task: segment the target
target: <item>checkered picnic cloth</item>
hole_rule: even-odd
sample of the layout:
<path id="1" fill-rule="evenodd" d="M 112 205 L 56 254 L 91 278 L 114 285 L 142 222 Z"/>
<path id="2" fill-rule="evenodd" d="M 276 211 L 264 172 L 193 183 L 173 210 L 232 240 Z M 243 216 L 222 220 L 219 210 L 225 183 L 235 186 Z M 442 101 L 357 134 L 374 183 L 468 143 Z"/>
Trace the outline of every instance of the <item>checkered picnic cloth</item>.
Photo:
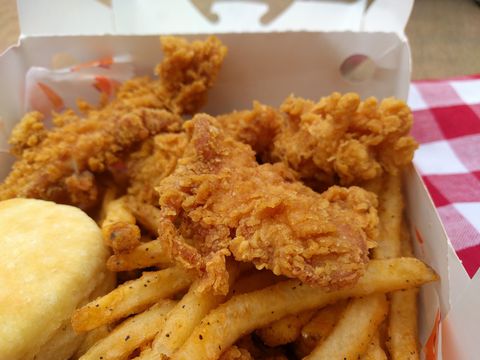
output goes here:
<path id="1" fill-rule="evenodd" d="M 441 218 L 451 242 L 469 275 L 473 276 L 480 266 L 480 75 L 475 75 L 445 80 L 437 80 L 415 81 L 411 86 L 408 102 L 414 113 L 413 135 L 421 145 L 414 156 L 414 163 L 422 176 Z"/>

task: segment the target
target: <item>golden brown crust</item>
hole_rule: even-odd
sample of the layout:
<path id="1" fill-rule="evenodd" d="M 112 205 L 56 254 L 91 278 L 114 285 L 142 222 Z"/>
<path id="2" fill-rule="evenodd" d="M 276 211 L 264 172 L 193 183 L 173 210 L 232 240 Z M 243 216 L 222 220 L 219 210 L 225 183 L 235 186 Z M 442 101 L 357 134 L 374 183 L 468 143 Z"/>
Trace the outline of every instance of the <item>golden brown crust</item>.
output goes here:
<path id="1" fill-rule="evenodd" d="M 253 149 L 264 161 L 268 160 L 273 149 L 273 143 L 274 139 L 281 130 L 284 122 L 284 118 L 280 111 L 272 107 L 262 104 L 257 101 L 254 101 L 252 110 L 237 111 L 229 114 L 218 116 L 217 119 L 223 129 L 226 133 L 242 143 L 249 144 Z"/>
<path id="2" fill-rule="evenodd" d="M 347 188 L 333 187 L 323 194 L 316 193 L 299 182 L 284 178 L 275 166 L 270 164 L 258 165 L 250 147 L 234 140 L 223 133 L 214 119 L 206 115 L 198 115 L 184 126 L 191 137 L 187 147 L 174 172 L 158 185 L 162 217 L 159 233 L 162 240 L 170 243 L 173 259 L 190 268 L 195 268 L 208 279 L 209 285 L 223 284 L 224 257 L 232 253 L 237 261 L 253 262 L 258 268 L 269 268 L 276 274 L 300 279 L 304 282 L 328 288 L 337 288 L 354 283 L 363 272 L 368 258 L 368 242 L 376 237 L 378 219 L 376 213 L 376 196 L 357 187 Z M 224 288 L 213 288 L 221 293 Z"/>
<path id="3" fill-rule="evenodd" d="M 315 181 L 325 185 L 331 185 L 339 182 L 344 185 L 356 184 L 379 177 L 384 172 L 396 174 L 399 168 L 411 162 L 415 150 L 418 146 L 414 139 L 408 134 L 412 124 L 412 115 L 407 105 L 402 101 L 392 98 L 388 98 L 378 103 L 375 98 L 369 98 L 362 102 L 357 94 L 351 93 L 344 94 L 334 93 L 329 96 L 322 98 L 318 103 L 308 100 L 291 96 L 286 99 L 278 111 L 267 106 L 255 103 L 252 111 L 235 112 L 218 117 L 221 125 L 231 136 L 251 146 L 263 160 L 271 162 L 280 161 L 298 173 L 301 179 L 310 183 Z"/>
<path id="4" fill-rule="evenodd" d="M 73 204 L 85 209 L 91 208 L 98 200 L 98 187 L 93 174 L 105 172 L 121 160 L 125 153 L 137 143 L 160 131 L 171 131 L 179 128 L 180 120 L 178 116 L 164 110 L 150 109 L 133 109 L 128 113 L 112 111 L 107 119 L 99 119 L 94 114 L 90 117 L 81 121 L 67 124 L 60 128 L 56 128 L 48 132 L 44 140 L 34 148 L 24 150 L 21 158 L 14 165 L 10 174 L 0 186 L 0 200 L 15 197 L 39 198 L 63 203 Z"/>
<path id="5" fill-rule="evenodd" d="M 213 84 L 227 51 L 226 47 L 222 45 L 219 39 L 213 36 L 208 37 L 205 41 L 194 41 L 189 43 L 184 39 L 176 37 L 168 36 L 162 38 L 162 48 L 166 58 L 156 69 L 156 74 L 162 78 L 164 87 L 171 104 L 171 109 L 176 112 L 193 115 L 206 101 L 207 91 Z"/>
<path id="6" fill-rule="evenodd" d="M 188 139 L 185 133 L 167 133 L 160 134 L 144 142 L 139 150 L 131 154 L 127 162 L 127 167 L 130 179 L 130 184 L 128 190 L 128 194 L 136 199 L 136 201 L 152 205 L 158 205 L 158 193 L 154 190 L 161 180 L 170 174 L 175 168 L 178 158 L 181 157 L 186 146 Z"/>
<path id="7" fill-rule="evenodd" d="M 46 130 L 43 122 L 44 116 L 38 112 L 31 112 L 26 114 L 14 128 L 12 131 L 9 141 L 11 148 L 11 153 L 17 157 L 21 157 L 24 151 L 40 144 L 46 135 Z"/>
<path id="8" fill-rule="evenodd" d="M 70 109 L 61 114 L 55 114 L 52 121 L 55 127 L 49 131 L 45 130 L 40 113 L 29 113 L 14 130 L 11 138 L 12 152 L 19 157 L 7 179 L 0 186 L 0 200 L 15 197 L 27 197 L 38 198 L 76 205 L 84 209 L 90 209 L 98 203 L 100 188 L 96 175 L 108 172 L 116 173 L 121 168 L 126 155 L 144 141 L 161 132 L 179 132 L 182 121 L 181 115 L 197 111 L 206 99 L 206 91 L 213 84 L 227 50 L 214 36 L 204 41 L 196 41 L 189 43 L 184 39 L 167 37 L 162 40 L 165 56 L 163 63 L 156 69 L 162 78 L 153 80 L 145 77 L 132 79 L 120 86 L 115 99 L 109 103 L 103 103 L 97 108 L 79 103 L 85 118 L 81 118 Z"/>

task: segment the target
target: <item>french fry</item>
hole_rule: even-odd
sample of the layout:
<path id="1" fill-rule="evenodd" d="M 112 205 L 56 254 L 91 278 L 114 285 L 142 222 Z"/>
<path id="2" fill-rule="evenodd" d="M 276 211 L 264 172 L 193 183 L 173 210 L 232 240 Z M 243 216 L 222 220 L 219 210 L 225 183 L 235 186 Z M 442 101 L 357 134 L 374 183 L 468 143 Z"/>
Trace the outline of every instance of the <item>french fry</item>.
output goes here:
<path id="1" fill-rule="evenodd" d="M 378 259 L 382 259 L 400 256 L 401 254 L 412 257 L 411 241 L 404 222 L 402 222 L 403 200 L 401 189 L 401 181 L 400 177 L 391 175 L 386 178 L 383 190 L 380 197 L 380 209 L 379 213 L 380 221 L 380 237 L 378 246 L 374 251 L 374 257 Z M 419 354 L 417 340 L 417 306 L 416 301 L 418 289 L 408 289 L 408 290 L 393 292 L 390 296 L 390 314 L 388 324 L 388 337 L 387 346 L 392 359 L 419 359 Z"/>
<path id="2" fill-rule="evenodd" d="M 401 189 L 401 177 L 392 175 L 385 175 L 383 185 L 380 189 L 379 181 L 375 180 L 369 186 L 377 192 L 380 190 L 379 201 L 379 209 L 380 231 L 377 247 L 373 250 L 373 257 L 376 259 L 386 259 L 400 257 L 401 241 L 400 236 L 403 206 L 403 199 Z M 328 348 L 328 344 L 334 344 L 335 346 L 343 340 L 342 325 L 350 323 L 354 324 L 359 320 L 356 312 L 352 311 L 346 311 L 341 320 L 333 331 L 331 336 L 327 339 L 325 344 L 320 343 L 311 355 L 311 359 L 327 359 L 334 354 L 341 355 L 335 348 Z M 343 353 L 347 359 L 357 357 L 365 352 L 369 339 L 363 336 L 372 336 L 371 331 L 362 331 L 360 335 L 350 342 L 351 348 L 342 345 Z M 372 310 L 374 304 L 367 305 L 368 299 L 370 298 L 378 302 L 378 298 L 374 297 L 367 297 L 369 298 L 352 300 L 348 308 L 356 308 L 363 309 L 360 313 L 364 316 L 364 323 L 376 324 L 376 320 L 378 320 L 378 313 Z M 372 319 L 367 319 L 369 315 Z"/>
<path id="3" fill-rule="evenodd" d="M 104 238 L 107 245 L 111 247 L 115 253 L 119 253 L 131 250 L 136 248 L 140 244 L 140 240 L 141 236 L 140 229 L 134 224 L 123 222 L 118 222 L 110 225 L 106 227 L 102 227 L 103 238 Z"/>
<path id="4" fill-rule="evenodd" d="M 255 338 L 250 334 L 242 337 L 234 344 L 238 347 L 247 350 L 251 355 L 255 359 L 271 359 L 283 359 L 284 351 L 283 347 L 269 347 L 265 345 L 255 337 Z"/>
<path id="5" fill-rule="evenodd" d="M 127 198 L 127 203 L 130 209 L 140 224 L 147 230 L 153 234 L 158 234 L 158 224 L 161 217 L 160 213 L 160 209 L 150 204 L 142 203 L 139 202 L 132 197 Z"/>
<path id="6" fill-rule="evenodd" d="M 102 234 L 106 245 L 111 246 L 116 253 L 133 249 L 139 245 L 141 236 L 140 229 L 135 225 L 136 219 L 128 209 L 125 196 L 111 201 L 106 206 L 106 214 L 105 219 L 102 224 Z"/>
<path id="7" fill-rule="evenodd" d="M 388 325 L 388 340 L 386 344 L 392 360 L 410 360 L 419 359 L 419 354 L 417 341 L 418 337 L 417 326 L 417 299 L 418 289 L 409 289 L 404 291 L 397 291 L 391 294 L 390 300 L 391 302 L 391 307 Z"/>
<path id="8" fill-rule="evenodd" d="M 366 190 L 374 193 L 378 196 L 380 195 L 383 187 L 383 182 L 384 176 L 380 176 L 375 178 L 374 179 L 363 182 L 360 186 Z"/>
<path id="9" fill-rule="evenodd" d="M 418 289 L 408 289 L 408 290 L 393 292 L 390 297 L 391 305 L 390 315 L 388 323 L 388 338 L 387 345 L 390 355 L 393 360 L 412 360 L 419 359 L 418 338 L 418 327 L 417 320 L 418 316 L 417 299 Z M 411 240 L 405 222 L 402 227 L 402 250 L 405 256 L 412 256 Z"/>
<path id="10" fill-rule="evenodd" d="M 76 351 L 73 358 L 77 359 L 87 352 L 90 347 L 95 343 L 106 336 L 107 336 L 110 331 L 109 325 L 104 325 L 92 330 L 87 333 L 83 341 Z M 91 299 L 95 299 L 111 291 L 115 288 L 117 281 L 116 274 L 110 272 L 106 272 L 105 277 L 103 281 L 100 286 L 98 286 L 90 296 Z M 87 300 L 78 305 L 82 306 L 85 305 Z M 72 327 L 73 330 L 73 324 Z"/>
<path id="11" fill-rule="evenodd" d="M 171 264 L 171 260 L 169 255 L 165 250 L 160 239 L 157 239 L 140 245 L 131 251 L 126 253 L 113 254 L 107 261 L 107 268 L 111 271 L 117 272 L 122 271 L 128 271 L 157 265 L 163 267 Z"/>
<path id="12" fill-rule="evenodd" d="M 378 246 L 374 251 L 374 258 L 381 259 L 396 257 L 401 255 L 412 256 L 411 241 L 404 221 L 402 223 L 403 199 L 401 189 L 401 180 L 399 176 L 393 176 L 391 175 L 386 178 L 383 190 L 380 197 L 380 209 L 379 213 L 380 221 L 380 233 Z M 417 329 L 417 305 L 416 301 L 418 289 L 408 289 L 408 290 L 393 292 L 390 296 L 390 314 L 387 327 L 388 336 L 387 347 L 393 360 L 402 359 L 419 359 L 419 354 L 417 340 L 418 336 Z"/>
<path id="13" fill-rule="evenodd" d="M 83 307 L 75 311 L 72 317 L 72 322 L 74 330 L 78 332 L 88 331 L 105 324 L 108 324 L 144 310 L 156 302 L 162 299 L 167 298 L 188 287 L 192 281 L 192 275 L 185 270 L 180 268 L 171 268 L 154 272 L 146 272 L 139 278 L 135 280 L 129 281 L 119 286 L 108 294 L 91 302 Z"/>
<path id="14" fill-rule="evenodd" d="M 90 348 L 96 343 L 106 337 L 110 332 L 109 325 L 104 325 L 99 327 L 88 332 L 85 337 L 82 343 L 76 351 L 73 357 L 74 359 L 78 359 L 86 353 L 87 353 Z"/>
<path id="15" fill-rule="evenodd" d="M 281 277 L 274 275 L 270 270 L 265 270 L 259 271 L 255 270 L 255 271 L 247 273 L 240 277 L 236 283 L 232 286 L 228 295 L 228 298 L 232 296 L 246 293 L 264 288 L 272 285 L 278 282 Z"/>
<path id="16" fill-rule="evenodd" d="M 425 283 L 437 280 L 438 276 L 428 267 L 419 260 L 411 258 L 400 258 L 385 260 L 371 260 L 365 273 L 353 287 L 336 291 L 327 292 L 304 284 L 296 280 L 282 282 L 264 289 L 241 295 L 235 296 L 209 313 L 195 329 L 182 347 L 171 356 L 172 360 L 180 360 L 193 359 L 210 360 L 217 359 L 221 353 L 243 335 L 262 327 L 287 315 L 311 309 L 319 308 L 346 298 L 364 296 L 375 293 L 384 293 L 396 290 L 415 287 Z"/>
<path id="17" fill-rule="evenodd" d="M 378 330 L 371 340 L 369 344 L 365 353 L 361 356 L 360 360 L 387 360 L 387 357 L 384 351 L 381 346 L 380 341 Z"/>
<path id="18" fill-rule="evenodd" d="M 401 179 L 399 176 L 389 175 L 385 177 L 384 186 L 379 199 L 379 209 L 380 231 L 377 247 L 373 250 L 373 257 L 376 259 L 383 259 L 399 257 L 401 253 L 401 244 L 400 235 L 402 219 L 403 203 L 403 199 L 401 187 Z"/>
<path id="19" fill-rule="evenodd" d="M 388 309 L 388 303 L 385 294 L 375 294 L 363 298 L 353 299 L 350 301 L 335 327 L 327 339 L 319 344 L 305 360 L 357 359 L 367 350 L 369 343 L 377 331 L 378 327 L 387 315 Z"/>
<path id="20" fill-rule="evenodd" d="M 108 185 L 102 199 L 102 203 L 100 209 L 99 213 L 98 211 L 97 223 L 100 227 L 101 226 L 105 219 L 107 215 L 107 208 L 110 203 L 111 202 L 117 198 L 118 190 L 117 186 L 113 183 Z"/>
<path id="21" fill-rule="evenodd" d="M 118 326 L 109 334 L 94 345 L 79 360 L 96 360 L 100 359 L 107 360 L 114 360 L 125 359 L 136 349 L 153 338 L 164 325 L 167 314 L 173 309 L 176 303 L 172 300 L 161 300 L 149 309 L 137 315 L 126 320 Z"/>
<path id="22" fill-rule="evenodd" d="M 267 326 L 257 330 L 256 333 L 265 344 L 271 347 L 282 345 L 295 341 L 300 335 L 302 327 L 310 320 L 315 313 L 315 310 L 307 310 L 297 314 L 288 315 L 279 320 L 275 321 Z"/>
<path id="23" fill-rule="evenodd" d="M 225 300 L 226 296 L 220 295 L 215 295 L 210 291 L 198 291 L 203 287 L 202 278 L 193 283 L 190 289 L 170 313 L 163 328 L 154 339 L 151 351 L 143 353 L 138 359 L 145 360 L 155 360 L 160 358 L 164 355 L 171 356 L 171 354 L 181 346 L 190 335 L 194 329 L 206 315 L 209 312 Z M 227 268 L 229 273 L 229 284 L 233 284 L 239 273 L 239 265 L 232 262 L 227 264 Z"/>
<path id="24" fill-rule="evenodd" d="M 414 256 L 413 251 L 412 241 L 408 227 L 407 223 L 406 222 L 404 218 L 402 222 L 400 237 L 401 235 L 401 254 L 404 256 L 408 257 L 412 257 Z"/>
<path id="25" fill-rule="evenodd" d="M 345 308 L 346 302 L 342 301 L 325 307 L 316 312 L 312 319 L 301 329 L 300 335 L 295 343 L 295 353 L 300 359 L 311 353 L 315 346 L 324 341 L 334 328 L 340 316 Z"/>
<path id="26" fill-rule="evenodd" d="M 124 196 L 119 198 L 109 201 L 105 208 L 106 214 L 105 218 L 103 222 L 102 226 L 107 226 L 117 222 L 124 222 L 132 224 L 135 224 L 136 220 L 134 216 L 128 208 L 126 202 L 126 197 Z"/>
<path id="27" fill-rule="evenodd" d="M 388 335 L 388 316 L 387 319 L 379 325 L 378 333 L 380 344 L 382 348 L 382 349 L 386 349 L 386 343 Z"/>

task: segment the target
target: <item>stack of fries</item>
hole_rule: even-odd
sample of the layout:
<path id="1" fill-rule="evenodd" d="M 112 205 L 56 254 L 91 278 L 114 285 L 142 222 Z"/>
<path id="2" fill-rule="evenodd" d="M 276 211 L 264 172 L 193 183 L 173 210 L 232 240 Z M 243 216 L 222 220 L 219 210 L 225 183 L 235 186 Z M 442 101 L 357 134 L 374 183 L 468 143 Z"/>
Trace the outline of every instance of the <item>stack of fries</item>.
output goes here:
<path id="1" fill-rule="evenodd" d="M 268 271 L 244 267 L 233 261 L 227 264 L 230 282 L 230 291 L 226 296 L 215 295 L 208 291 L 199 291 L 200 281 L 185 269 L 171 265 L 158 240 L 144 242 L 126 252 L 119 253 L 110 259 L 110 267 L 120 271 L 141 269 L 154 263 L 158 264 L 155 270 L 145 272 L 139 277 L 121 284 L 110 293 L 77 310 L 72 319 L 74 328 L 78 332 L 90 331 L 81 360 L 146 359 L 263 359 L 419 359 L 419 352 L 417 331 L 417 294 L 419 285 L 437 280 L 437 275 L 420 261 L 413 257 L 411 241 L 403 213 L 403 198 L 400 177 L 391 175 L 365 185 L 370 190 L 376 192 L 379 198 L 380 237 L 364 276 L 352 287 L 334 291 L 327 291 L 304 284 L 299 281 L 279 277 Z M 116 199 L 107 192 L 103 207 L 104 218 L 102 228 L 107 238 L 117 224 L 135 224 L 132 208 L 123 197 Z"/>

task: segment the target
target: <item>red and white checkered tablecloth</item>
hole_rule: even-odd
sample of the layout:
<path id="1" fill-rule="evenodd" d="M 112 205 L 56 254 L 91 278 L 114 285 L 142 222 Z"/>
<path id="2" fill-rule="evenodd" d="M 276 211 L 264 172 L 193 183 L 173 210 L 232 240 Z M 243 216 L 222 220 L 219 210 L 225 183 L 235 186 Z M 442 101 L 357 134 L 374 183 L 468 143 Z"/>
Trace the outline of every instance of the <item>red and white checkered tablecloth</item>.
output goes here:
<path id="1" fill-rule="evenodd" d="M 480 74 L 453 79 L 416 81 L 411 86 L 408 102 L 414 113 L 413 135 L 421 145 L 414 156 L 414 162 L 429 190 L 450 239 L 467 272 L 472 277 L 480 266 Z"/>

